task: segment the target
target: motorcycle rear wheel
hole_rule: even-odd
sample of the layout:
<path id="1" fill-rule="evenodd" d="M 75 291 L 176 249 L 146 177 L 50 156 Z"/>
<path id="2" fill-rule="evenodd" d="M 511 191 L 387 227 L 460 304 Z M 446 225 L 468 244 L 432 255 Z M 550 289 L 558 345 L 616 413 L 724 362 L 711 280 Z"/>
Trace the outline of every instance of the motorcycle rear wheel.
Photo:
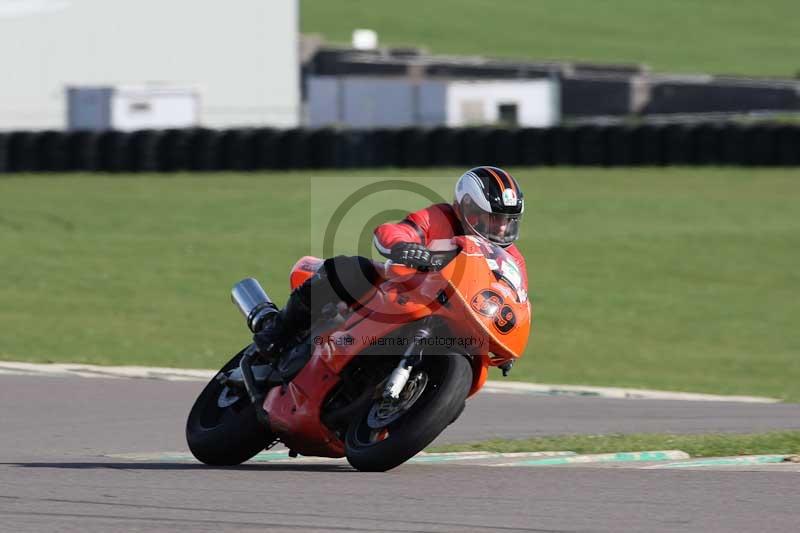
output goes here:
<path id="1" fill-rule="evenodd" d="M 245 395 L 237 401 L 224 407 L 218 406 L 218 401 L 225 388 L 213 377 L 196 400 L 187 419 L 186 430 L 187 443 L 192 453 L 199 461 L 211 466 L 231 466 L 241 464 L 254 456 L 274 440 L 274 435 L 257 420 L 254 407 Z M 238 366 L 244 351 L 243 349 L 221 369 L 222 373 Z"/>
<path id="2" fill-rule="evenodd" d="M 353 467 L 361 471 L 387 471 L 400 465 L 421 451 L 437 437 L 461 413 L 472 382 L 472 368 L 466 357 L 455 352 L 441 355 L 428 355 L 414 371 L 427 373 L 425 389 L 403 415 L 398 418 L 393 417 L 384 429 L 378 430 L 369 424 L 371 412 L 375 412 L 372 405 L 353 421 L 348 428 L 345 440 L 346 457 Z"/>

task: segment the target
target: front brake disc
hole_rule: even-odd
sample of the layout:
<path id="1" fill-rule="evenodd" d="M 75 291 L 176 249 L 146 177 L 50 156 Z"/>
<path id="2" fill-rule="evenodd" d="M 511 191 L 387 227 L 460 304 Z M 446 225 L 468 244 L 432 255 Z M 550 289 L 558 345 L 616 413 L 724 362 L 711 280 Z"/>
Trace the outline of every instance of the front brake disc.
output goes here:
<path id="1" fill-rule="evenodd" d="M 410 378 L 397 400 L 387 399 L 380 399 L 375 402 L 371 408 L 367 418 L 367 424 L 370 428 L 375 429 L 383 428 L 387 426 L 398 419 L 414 405 L 424 391 L 428 383 L 429 379 L 427 373 L 420 371 Z"/>

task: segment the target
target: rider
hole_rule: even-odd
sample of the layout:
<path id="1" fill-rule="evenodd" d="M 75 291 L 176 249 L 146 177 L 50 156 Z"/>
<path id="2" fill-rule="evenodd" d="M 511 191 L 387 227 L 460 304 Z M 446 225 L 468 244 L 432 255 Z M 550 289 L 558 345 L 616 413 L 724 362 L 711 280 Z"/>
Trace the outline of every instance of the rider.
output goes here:
<path id="1" fill-rule="evenodd" d="M 524 208 L 523 195 L 518 183 L 508 172 L 495 167 L 481 166 L 467 171 L 456 182 L 454 204 L 435 204 L 410 214 L 400 222 L 379 225 L 374 232 L 374 243 L 378 251 L 390 260 L 425 271 L 431 267 L 431 253 L 427 246 L 432 240 L 472 234 L 481 236 L 502 247 L 514 257 L 522 271 L 523 281 L 527 287 L 527 277 L 524 258 L 514 244 L 518 237 L 520 222 Z M 253 336 L 260 353 L 276 353 L 302 339 L 316 319 L 320 317 L 325 304 L 341 301 L 353 306 L 382 280 L 370 259 L 357 256 L 338 256 L 324 261 L 317 273 L 295 289 L 282 310 L 276 308 L 264 327 Z"/>

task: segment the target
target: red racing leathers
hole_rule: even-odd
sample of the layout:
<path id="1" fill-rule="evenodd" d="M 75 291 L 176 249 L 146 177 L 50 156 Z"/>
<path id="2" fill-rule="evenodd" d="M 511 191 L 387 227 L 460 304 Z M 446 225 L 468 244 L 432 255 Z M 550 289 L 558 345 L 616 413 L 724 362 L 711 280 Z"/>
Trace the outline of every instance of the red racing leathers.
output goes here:
<path id="1" fill-rule="evenodd" d="M 426 246 L 430 241 L 437 239 L 446 239 L 466 234 L 451 204 L 440 203 L 412 213 L 398 223 L 388 223 L 378 226 L 374 232 L 374 243 L 378 251 L 388 258 L 393 246 L 402 242 L 419 243 Z M 524 286 L 527 290 L 528 283 L 525 259 L 515 245 L 511 244 L 505 250 L 511 254 L 517 262 L 523 277 Z"/>
<path id="2" fill-rule="evenodd" d="M 292 291 L 287 303 L 274 320 L 254 336 L 254 341 L 263 353 L 268 353 L 276 346 L 283 347 L 291 345 L 292 339 L 300 338 L 320 315 L 324 306 L 328 303 L 343 301 L 349 306 L 365 301 L 382 279 L 374 262 L 364 257 L 339 255 L 325 260 L 315 274 Z M 416 243 L 426 246 L 435 239 L 448 239 L 466 234 L 451 205 L 442 202 L 412 213 L 400 222 L 383 224 L 374 230 L 374 244 L 382 255 L 390 257 L 392 247 L 400 243 Z M 515 245 L 511 244 L 505 250 L 512 255 L 521 271 L 523 286 L 527 291 L 527 276 L 525 260 Z"/>

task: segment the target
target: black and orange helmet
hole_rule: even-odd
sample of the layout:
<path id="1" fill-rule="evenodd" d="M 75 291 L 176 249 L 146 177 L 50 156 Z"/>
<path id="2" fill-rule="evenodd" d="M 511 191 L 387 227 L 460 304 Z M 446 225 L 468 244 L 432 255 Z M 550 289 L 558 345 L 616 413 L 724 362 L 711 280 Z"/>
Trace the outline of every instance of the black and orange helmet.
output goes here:
<path id="1" fill-rule="evenodd" d="M 463 174 L 456 183 L 455 192 L 454 208 L 466 232 L 479 235 L 500 246 L 508 246 L 518 239 L 520 223 L 524 209 L 524 198 L 518 183 L 509 173 L 499 168 L 488 166 L 480 166 L 472 169 Z"/>

